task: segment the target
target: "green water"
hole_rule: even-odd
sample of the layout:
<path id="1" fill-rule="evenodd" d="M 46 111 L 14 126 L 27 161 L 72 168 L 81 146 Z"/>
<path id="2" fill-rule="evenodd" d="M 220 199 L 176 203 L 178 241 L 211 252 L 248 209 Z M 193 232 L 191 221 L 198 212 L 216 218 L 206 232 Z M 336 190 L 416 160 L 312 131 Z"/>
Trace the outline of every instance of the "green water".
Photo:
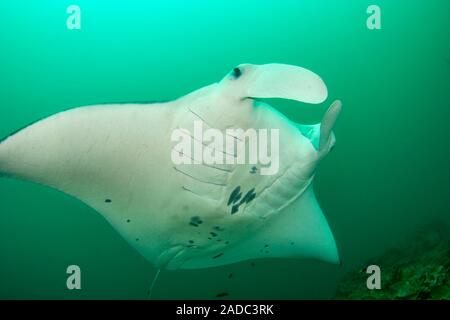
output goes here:
<path id="1" fill-rule="evenodd" d="M 163 272 L 155 287 L 154 298 L 214 298 L 218 292 L 229 292 L 231 298 L 274 298 L 297 299 L 331 298 L 342 276 L 407 237 L 417 228 L 435 220 L 450 221 L 449 189 L 450 49 L 450 4 L 449 0 L 293 1 L 239 1 L 235 0 L 205 1 L 25 1 L 1 0 L 0 5 L 0 136 L 5 136 L 29 123 L 70 107 L 108 102 L 170 100 L 219 80 L 234 66 L 244 62 L 259 64 L 274 62 L 303 66 L 321 75 L 329 89 L 329 101 L 318 106 L 275 100 L 270 103 L 298 123 L 317 123 L 333 99 L 341 99 L 345 106 L 335 129 L 337 140 L 336 148 L 318 168 L 315 184 L 316 194 L 334 233 L 343 263 L 341 267 L 308 260 L 269 259 L 204 270 Z M 144 299 L 156 270 L 125 242 L 99 214 L 80 202 L 54 190 L 28 182 L 0 178 L 0 299 L 43 298 L 82 299 L 103 298 Z M 82 272 L 82 290 L 69 291 L 66 287 L 66 267 L 72 264 L 80 265 Z M 66 26 L 66 7 L 75 3 L 81 7 L 82 30 L 68 30 Z M 371 4 L 380 5 L 382 14 L 382 30 L 368 30 L 366 9 Z"/>

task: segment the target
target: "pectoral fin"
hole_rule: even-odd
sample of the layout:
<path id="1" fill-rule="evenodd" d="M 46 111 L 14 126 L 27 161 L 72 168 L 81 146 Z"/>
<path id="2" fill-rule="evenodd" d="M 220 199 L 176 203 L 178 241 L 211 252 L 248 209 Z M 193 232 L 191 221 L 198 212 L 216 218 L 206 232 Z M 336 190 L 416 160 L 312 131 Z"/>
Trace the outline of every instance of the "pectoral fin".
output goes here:
<path id="1" fill-rule="evenodd" d="M 248 239 L 242 241 L 220 255 L 220 258 L 200 257 L 186 261 L 181 267 L 186 269 L 210 267 L 228 264 L 250 259 L 269 258 L 306 258 L 315 259 L 336 264 L 340 263 L 336 244 L 333 235 L 327 222 L 317 201 L 311 186 L 301 196 L 285 209 L 273 215 L 256 234 L 249 235 Z"/>

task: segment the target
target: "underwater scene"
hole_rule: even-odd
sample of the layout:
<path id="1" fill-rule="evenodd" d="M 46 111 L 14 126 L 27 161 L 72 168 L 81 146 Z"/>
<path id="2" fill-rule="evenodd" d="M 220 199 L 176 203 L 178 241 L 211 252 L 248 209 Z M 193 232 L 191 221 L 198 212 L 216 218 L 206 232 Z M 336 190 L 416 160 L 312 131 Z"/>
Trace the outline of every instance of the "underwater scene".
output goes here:
<path id="1" fill-rule="evenodd" d="M 0 13 L 0 299 L 240 300 L 257 299 L 286 300 L 354 300 L 369 299 L 446 300 L 450 299 L 450 132 L 450 2 L 446 0 L 356 0 L 229 0 L 27 1 L 1 0 Z"/>

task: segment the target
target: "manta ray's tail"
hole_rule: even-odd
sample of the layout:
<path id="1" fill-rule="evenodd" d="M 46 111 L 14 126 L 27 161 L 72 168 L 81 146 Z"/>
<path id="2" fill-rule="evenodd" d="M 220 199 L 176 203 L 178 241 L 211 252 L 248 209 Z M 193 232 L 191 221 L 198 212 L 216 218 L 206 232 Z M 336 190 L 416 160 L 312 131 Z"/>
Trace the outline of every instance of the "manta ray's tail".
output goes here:
<path id="1" fill-rule="evenodd" d="M 151 300 L 152 298 L 154 288 L 157 281 L 161 272 L 161 269 L 158 269 L 154 277 L 149 290 L 148 293 L 148 300 Z"/>

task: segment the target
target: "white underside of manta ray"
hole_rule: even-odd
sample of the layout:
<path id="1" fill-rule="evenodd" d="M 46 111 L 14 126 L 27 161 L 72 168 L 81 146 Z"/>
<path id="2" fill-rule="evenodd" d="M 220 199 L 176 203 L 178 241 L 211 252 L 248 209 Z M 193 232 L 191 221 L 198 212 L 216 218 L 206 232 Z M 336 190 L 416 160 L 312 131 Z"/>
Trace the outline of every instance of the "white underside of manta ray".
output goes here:
<path id="1" fill-rule="evenodd" d="M 320 77 L 303 68 L 280 64 L 256 65 L 244 64 L 235 68 L 221 82 L 205 87 L 172 102 L 148 104 L 116 104 L 82 107 L 59 113 L 37 122 L 4 139 L 0 144 L 0 175 L 28 180 L 52 187 L 79 199 L 99 212 L 123 237 L 133 247 L 159 269 L 183 269 L 212 267 L 250 259 L 275 257 L 310 258 L 339 263 L 337 248 L 331 231 L 313 193 L 312 182 L 317 164 L 333 147 L 335 140 L 332 127 L 341 109 L 339 100 L 331 105 L 320 125 L 298 125 L 256 98 L 282 98 L 317 104 L 327 99 L 327 89 Z M 273 175 L 255 174 L 253 165 L 174 165 L 171 155 L 174 144 L 171 140 L 171 133 L 178 128 L 192 129 L 194 122 L 201 119 L 210 127 L 222 130 L 229 128 L 279 129 L 279 172 Z M 230 209 L 235 202 L 239 204 L 237 210 Z"/>

